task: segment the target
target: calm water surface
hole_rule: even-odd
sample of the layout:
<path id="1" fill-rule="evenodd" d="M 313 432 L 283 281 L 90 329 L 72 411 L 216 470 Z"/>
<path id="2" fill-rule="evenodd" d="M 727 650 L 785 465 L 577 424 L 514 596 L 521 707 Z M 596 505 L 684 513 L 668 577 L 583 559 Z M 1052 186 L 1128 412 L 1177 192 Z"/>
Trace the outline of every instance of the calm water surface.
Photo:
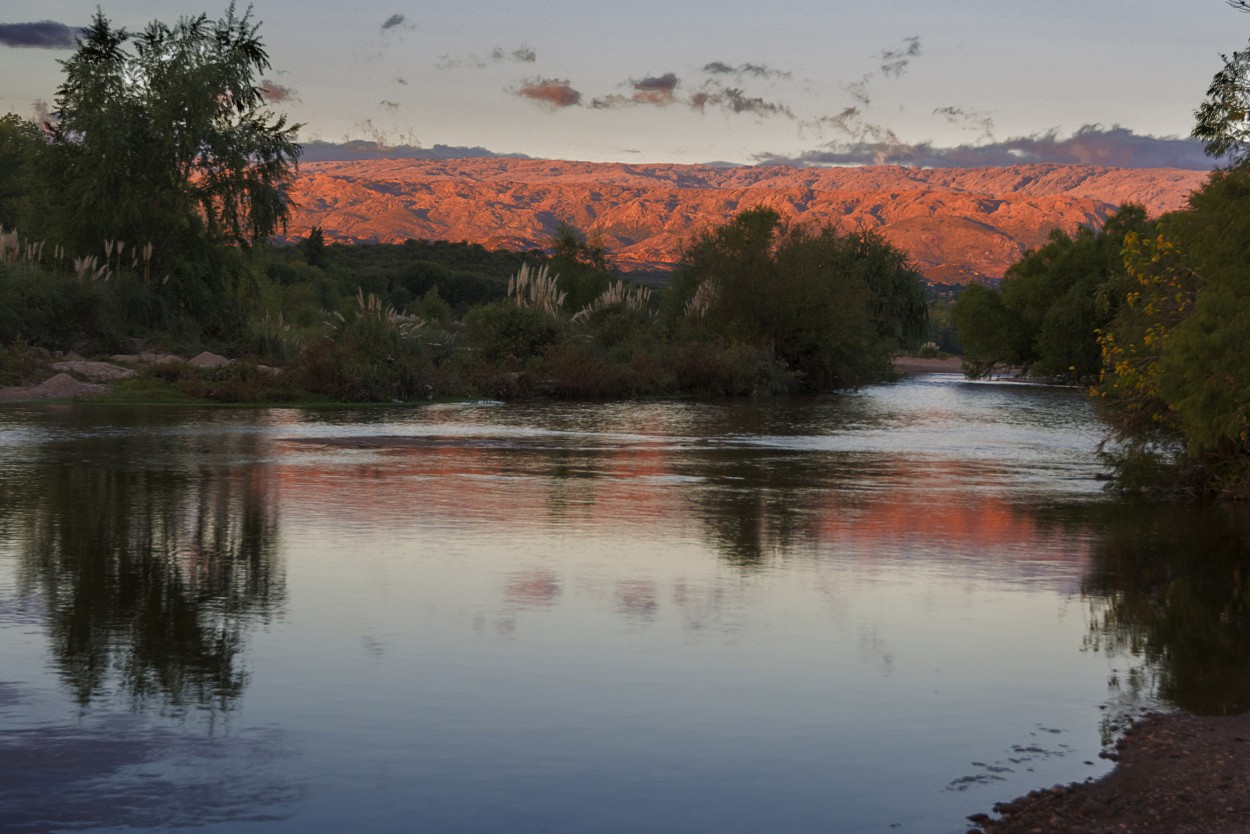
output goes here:
<path id="1" fill-rule="evenodd" d="M 45 405 L 0 408 L 0 832 L 178 829 L 254 832 L 963 832 L 963 816 L 1036 787 L 1100 776 L 1108 767 L 1097 753 L 1122 716 L 1157 704 L 1220 713 L 1250 706 L 1246 524 L 1226 511 L 1126 504 L 1101 490 L 1097 423 L 1077 392 L 931 376 L 835 398 L 810 400 L 448 406 L 374 411 L 235 411 Z"/>

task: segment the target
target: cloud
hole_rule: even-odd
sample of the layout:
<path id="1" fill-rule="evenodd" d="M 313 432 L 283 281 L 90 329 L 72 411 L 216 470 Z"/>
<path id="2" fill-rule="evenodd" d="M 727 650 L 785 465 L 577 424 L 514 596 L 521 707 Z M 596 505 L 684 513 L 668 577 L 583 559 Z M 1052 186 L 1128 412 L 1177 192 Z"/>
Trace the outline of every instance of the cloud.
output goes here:
<path id="1" fill-rule="evenodd" d="M 846 85 L 842 88 L 856 101 L 863 106 L 869 106 L 871 103 L 871 96 L 869 92 L 869 86 L 874 77 L 873 73 L 867 73 L 857 81 Z"/>
<path id="2" fill-rule="evenodd" d="M 994 137 L 994 123 L 989 112 L 970 110 L 955 106 L 947 106 L 933 109 L 932 114 L 943 116 L 948 123 L 962 126 L 966 130 L 979 131 L 983 139 L 990 142 Z"/>
<path id="3" fill-rule="evenodd" d="M 484 68 L 488 65 L 483 59 L 477 56 L 453 56 L 449 54 L 441 55 L 435 65 L 436 69 L 443 70 L 453 69 L 465 66 L 478 69 Z"/>
<path id="4" fill-rule="evenodd" d="M 670 72 L 660 76 L 648 77 L 635 81 L 630 80 L 635 90 L 641 92 L 659 92 L 671 94 L 680 82 L 674 73 Z"/>
<path id="5" fill-rule="evenodd" d="M 768 101 L 760 97 L 749 96 L 741 89 L 721 86 L 718 82 L 712 81 L 705 84 L 702 90 L 693 94 L 687 102 L 692 109 L 704 113 L 709 107 L 718 108 L 728 113 L 737 114 L 745 113 L 765 117 L 778 115 L 793 119 L 794 115 L 790 107 L 782 103 Z"/>
<path id="6" fill-rule="evenodd" d="M 259 86 L 262 93 L 269 101 L 274 103 L 286 101 L 293 98 L 297 98 L 296 92 L 291 88 L 277 83 L 269 79 L 262 79 Z"/>
<path id="7" fill-rule="evenodd" d="M 76 47 L 76 38 L 81 30 L 58 22 L 47 21 L 6 24 L 0 24 L 0 45 L 21 48 L 72 49 Z"/>
<path id="8" fill-rule="evenodd" d="M 885 158 L 905 145 L 890 127 L 869 121 L 865 117 L 865 109 L 860 106 L 848 106 L 835 116 L 826 116 L 801 123 L 801 127 L 814 127 L 820 132 L 832 131 L 841 137 L 823 145 L 822 149 L 873 148 L 873 164 L 885 164 Z"/>
<path id="9" fill-rule="evenodd" d="M 508 90 L 513 94 L 530 100 L 554 112 L 561 109 L 581 104 L 582 94 L 571 86 L 569 80 L 535 77 L 524 81 L 519 88 Z"/>
<path id="10" fill-rule="evenodd" d="M 634 91 L 628 95 L 615 94 L 595 98 L 590 105 L 593 109 L 610 109 L 616 107 L 638 105 L 668 106 L 676 100 L 675 91 L 681 82 L 674 73 L 670 72 L 660 76 L 646 77 L 638 80 L 632 79 L 625 83 Z"/>
<path id="11" fill-rule="evenodd" d="M 717 61 L 706 64 L 703 68 L 703 72 L 713 75 L 733 75 L 740 79 L 749 76 L 764 79 L 790 79 L 792 76 L 790 72 L 777 69 L 763 64 L 745 63 L 737 65 L 731 65 Z"/>
<path id="12" fill-rule="evenodd" d="M 352 140 L 336 143 L 316 140 L 302 143 L 301 162 L 373 160 L 371 159 L 402 159 L 433 160 L 467 158 L 502 158 L 525 159 L 532 158 L 522 154 L 506 154 L 493 152 L 481 147 L 460 147 L 437 144 L 429 148 L 406 144 L 392 145 L 377 141 L 363 140 Z"/>
<path id="13" fill-rule="evenodd" d="M 489 54 L 489 61 L 497 64 L 506 62 L 533 63 L 537 62 L 537 54 L 535 50 L 524 44 L 513 50 L 506 50 L 501 47 L 495 47 Z M 452 69 L 466 66 L 475 69 L 482 69 L 488 67 L 488 60 L 476 55 L 457 56 L 444 53 L 439 59 L 435 68 L 443 70 Z"/>
<path id="14" fill-rule="evenodd" d="M 1056 130 L 984 144 L 967 144 L 954 147 L 936 147 L 930 142 L 911 144 L 901 142 L 890 132 L 879 141 L 871 140 L 827 144 L 817 149 L 789 157 L 775 154 L 759 154 L 755 158 L 756 163 L 770 165 L 816 166 L 890 164 L 914 167 L 991 167 L 1042 163 L 1096 165 L 1132 168 L 1172 167 L 1194 170 L 1211 170 L 1214 162 L 1204 155 L 1201 141 L 1186 138 L 1146 136 L 1116 125 L 1110 127 L 1094 124 L 1084 126 L 1068 137 L 1061 137 Z"/>
<path id="15" fill-rule="evenodd" d="M 920 37 L 913 36 L 903 39 L 906 46 L 902 48 L 893 50 L 883 50 L 880 55 L 881 61 L 880 69 L 883 74 L 889 77 L 899 77 L 905 72 L 912 59 L 919 56 L 921 52 Z"/>
<path id="16" fill-rule="evenodd" d="M 880 63 L 879 70 L 882 75 L 896 79 L 905 73 L 912 60 L 921 54 L 921 45 L 919 37 L 909 37 L 903 39 L 904 46 L 900 48 L 882 50 L 879 55 Z M 877 71 L 870 71 L 861 76 L 858 80 L 845 85 L 843 89 L 859 105 L 866 107 L 871 105 L 872 97 L 871 89 L 877 76 Z"/>
<path id="17" fill-rule="evenodd" d="M 534 63 L 537 59 L 537 52 L 524 44 L 518 48 L 509 52 L 499 47 L 492 50 L 491 55 L 492 60 L 498 63 L 510 60 L 525 63 Z"/>
<path id="18" fill-rule="evenodd" d="M 401 14 L 393 14 L 385 20 L 381 25 L 381 31 L 386 31 L 396 27 L 403 26 L 410 29 L 414 27 L 410 25 L 406 25 L 406 17 Z"/>

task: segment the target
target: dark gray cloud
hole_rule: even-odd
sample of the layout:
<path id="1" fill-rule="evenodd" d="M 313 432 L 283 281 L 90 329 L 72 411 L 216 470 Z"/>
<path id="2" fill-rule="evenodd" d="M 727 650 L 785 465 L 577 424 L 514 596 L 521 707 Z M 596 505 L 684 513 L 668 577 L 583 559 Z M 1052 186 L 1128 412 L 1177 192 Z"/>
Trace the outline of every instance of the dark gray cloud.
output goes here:
<path id="1" fill-rule="evenodd" d="M 890 78 L 897 78 L 905 73 L 912 60 L 921 54 L 921 43 L 919 37 L 909 37 L 902 40 L 905 46 L 895 49 L 885 49 L 879 55 L 880 62 L 879 70 L 880 74 Z M 869 71 L 854 82 L 844 85 L 843 90 L 860 106 L 867 107 L 871 105 L 873 84 L 877 77 L 877 71 Z"/>
<path id="2" fill-rule="evenodd" d="M 948 123 L 959 126 L 963 129 L 979 132 L 984 140 L 991 141 L 994 137 L 994 122 L 989 112 L 972 110 L 956 106 L 948 106 L 933 109 L 933 114 L 943 116 Z"/>
<path id="3" fill-rule="evenodd" d="M 508 61 L 512 61 L 526 63 L 534 63 L 537 59 L 537 52 L 524 44 L 515 50 L 507 51 L 502 48 L 497 47 L 491 51 L 491 59 L 497 63 Z"/>
<path id="4" fill-rule="evenodd" d="M 867 73 L 858 80 L 849 84 L 845 85 L 843 89 L 857 102 L 863 106 L 868 106 L 871 104 L 870 85 L 874 77 L 873 73 Z"/>
<path id="5" fill-rule="evenodd" d="M 691 95 L 687 103 L 694 111 L 705 112 L 710 107 L 734 114 L 751 114 L 763 117 L 782 116 L 793 119 L 794 115 L 789 106 L 782 103 L 769 101 L 762 98 L 747 95 L 742 89 L 722 86 L 718 82 L 710 81 L 699 91 Z"/>
<path id="6" fill-rule="evenodd" d="M 81 30 L 55 21 L 46 21 L 5 24 L 0 24 L 0 45 L 23 48 L 64 49 L 75 49 L 76 39 Z"/>
<path id="7" fill-rule="evenodd" d="M 522 82 L 520 87 L 508 90 L 513 94 L 530 100 L 554 112 L 561 109 L 582 104 L 582 94 L 571 86 L 569 80 L 535 77 Z"/>
<path id="8" fill-rule="evenodd" d="M 902 144 L 891 128 L 869 121 L 865 116 L 865 108 L 860 106 L 847 106 L 835 116 L 826 116 L 804 122 L 800 126 L 814 128 L 823 133 L 832 131 L 840 137 L 823 147 L 848 146 L 861 146 L 892 147 Z"/>
<path id="9" fill-rule="evenodd" d="M 647 77 L 632 82 L 634 89 L 640 92 L 665 92 L 671 94 L 680 82 L 674 73 L 670 72 L 660 76 Z"/>
<path id="10" fill-rule="evenodd" d="M 315 140 L 302 144 L 301 162 L 373 160 L 378 159 L 402 159 L 433 160 L 467 158 L 504 158 L 525 159 L 532 158 L 522 154 L 510 154 L 496 153 L 480 147 L 459 147 L 436 144 L 429 148 L 405 144 L 391 146 L 381 142 L 365 140 L 353 140 L 337 143 Z"/>
<path id="11" fill-rule="evenodd" d="M 920 37 L 913 36 L 904 39 L 904 47 L 892 50 L 883 50 L 880 56 L 881 60 L 880 68 L 882 73 L 889 77 L 899 77 L 905 72 L 912 59 L 918 57 L 921 52 Z"/>
<path id="12" fill-rule="evenodd" d="M 384 31 L 397 27 L 406 25 L 406 17 L 401 14 L 393 14 L 382 23 L 381 30 Z M 412 28 L 408 26 L 404 28 Z"/>
<path id="13" fill-rule="evenodd" d="M 625 85 L 633 90 L 629 95 L 615 94 L 595 98 L 590 105 L 593 109 L 610 109 L 623 106 L 641 105 L 668 106 L 676 101 L 675 91 L 681 82 L 673 72 L 658 76 L 645 77 L 641 79 L 630 79 Z"/>
<path id="14" fill-rule="evenodd" d="M 514 50 L 506 50 L 501 47 L 495 47 L 489 54 L 488 59 L 477 55 L 468 55 L 460 56 L 445 54 L 441 56 L 436 64 L 436 68 L 444 70 L 465 67 L 480 69 L 486 68 L 491 61 L 497 64 L 506 62 L 533 63 L 537 62 L 537 54 L 535 50 L 524 44 Z"/>
<path id="15" fill-rule="evenodd" d="M 937 147 L 930 143 L 909 144 L 898 141 L 891 133 L 881 141 L 834 142 L 796 156 L 761 154 L 756 156 L 756 163 L 770 165 L 818 166 L 888 164 L 916 167 L 992 167 L 1040 163 L 1096 165 L 1132 168 L 1172 167 L 1194 170 L 1210 170 L 1213 166 L 1212 160 L 1205 155 L 1201 141 L 1185 138 L 1145 136 L 1117 125 L 1109 127 L 1085 125 L 1070 136 L 1061 137 L 1056 130 L 984 144 L 969 144 L 952 147 Z"/>
<path id="16" fill-rule="evenodd" d="M 792 76 L 790 72 L 777 69 L 764 64 L 744 63 L 736 65 L 731 65 L 723 62 L 715 61 L 707 64 L 703 68 L 703 72 L 713 75 L 733 75 L 740 79 L 748 76 L 763 79 L 790 79 Z"/>
<path id="17" fill-rule="evenodd" d="M 262 79 L 259 86 L 262 93 L 270 102 L 282 102 L 297 97 L 295 90 L 287 86 L 282 85 L 269 79 Z"/>

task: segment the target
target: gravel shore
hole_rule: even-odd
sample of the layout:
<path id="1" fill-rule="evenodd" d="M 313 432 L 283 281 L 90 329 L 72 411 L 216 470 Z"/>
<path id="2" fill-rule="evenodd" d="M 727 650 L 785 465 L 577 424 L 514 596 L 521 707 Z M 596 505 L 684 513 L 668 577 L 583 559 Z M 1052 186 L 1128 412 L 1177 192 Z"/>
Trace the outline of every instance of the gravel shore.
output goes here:
<path id="1" fill-rule="evenodd" d="M 1118 743 L 1112 757 L 1118 757 L 1117 769 L 1099 781 L 1044 789 L 994 807 L 995 814 L 970 815 L 971 831 L 992 834 L 1213 834 L 1250 834 L 1250 714 L 1231 717 L 1198 717 L 1183 713 L 1150 715 L 1132 727 Z"/>

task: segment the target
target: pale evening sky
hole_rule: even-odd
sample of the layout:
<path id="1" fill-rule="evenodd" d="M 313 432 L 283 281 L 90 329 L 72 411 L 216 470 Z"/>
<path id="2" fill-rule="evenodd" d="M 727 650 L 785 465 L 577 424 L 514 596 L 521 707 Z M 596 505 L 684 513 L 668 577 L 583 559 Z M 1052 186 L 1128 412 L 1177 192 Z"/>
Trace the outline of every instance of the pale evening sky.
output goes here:
<path id="1" fill-rule="evenodd" d="M 899 0 L 885 2 L 829 0 L 768 3 L 636 0 L 609 4 L 561 1 L 418 3 L 390 0 L 256 0 L 253 11 L 274 66 L 266 77 L 275 93 L 274 108 L 305 124 L 301 139 L 332 143 L 366 139 L 387 145 L 481 147 L 497 153 L 596 161 L 753 163 L 786 160 L 813 163 L 993 164 L 1032 159 L 1199 167 L 1206 164 L 1185 135 L 1222 54 L 1246 48 L 1250 18 L 1215 0 Z M 38 101 L 53 103 L 66 30 L 87 24 L 97 4 L 67 0 L 0 0 L 0 111 L 34 116 Z M 147 21 L 203 12 L 217 18 L 226 7 L 197 0 L 116 0 L 99 4 L 114 24 L 138 31 Z"/>

